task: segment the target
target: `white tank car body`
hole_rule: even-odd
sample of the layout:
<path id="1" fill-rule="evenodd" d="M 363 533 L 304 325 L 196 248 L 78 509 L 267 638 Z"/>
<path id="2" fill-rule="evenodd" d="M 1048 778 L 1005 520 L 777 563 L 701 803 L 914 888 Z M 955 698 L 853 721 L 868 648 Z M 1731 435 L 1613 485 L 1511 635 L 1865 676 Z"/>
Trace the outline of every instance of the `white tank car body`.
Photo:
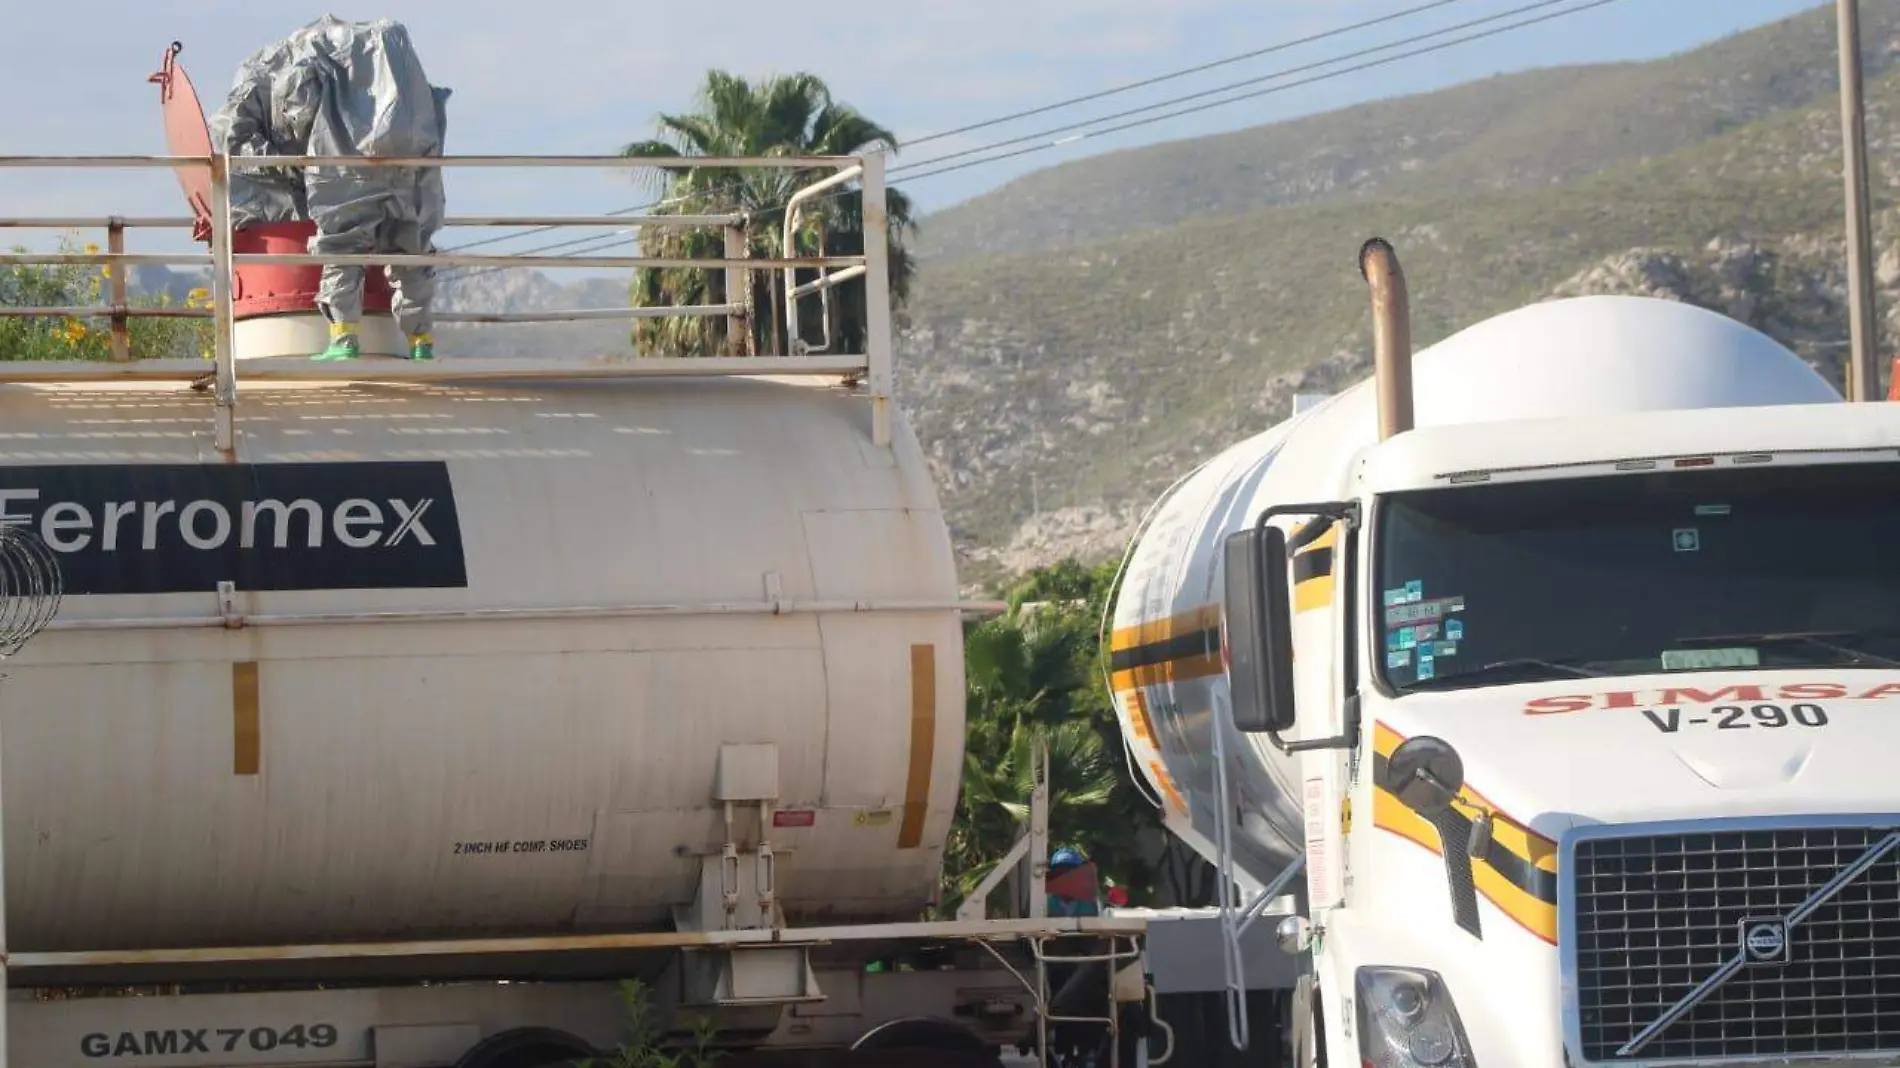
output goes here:
<path id="1" fill-rule="evenodd" d="M 1131 553 L 1115 606 L 1111 653 L 1113 699 L 1136 764 L 1163 800 L 1168 827 L 1210 862 L 1216 858 L 1214 708 L 1228 706 L 1221 640 L 1224 539 L 1273 506 L 1350 498 L 1350 473 L 1356 453 L 1378 442 L 1377 397 L 1369 379 L 1217 455 L 1162 496 Z M 1417 427 L 1652 410 L 1837 402 L 1841 395 L 1799 358 L 1763 334 L 1712 312 L 1658 299 L 1600 296 L 1539 303 L 1483 321 L 1417 353 L 1412 362 Z M 1319 758 L 1283 754 L 1263 735 L 1242 735 L 1228 727 L 1223 734 L 1239 816 L 1232 838 L 1236 876 L 1257 891 L 1306 848 L 1302 760 Z M 1298 737 L 1322 737 L 1318 723 L 1340 724 L 1337 706 L 1340 638 L 1331 605 L 1333 577 L 1326 573 L 1331 531 L 1293 558 L 1295 697 L 1303 712 Z M 1308 868 L 1316 889 L 1333 875 Z M 1305 518 L 1274 521 L 1295 531 Z"/>
<path id="2" fill-rule="evenodd" d="M 900 417 L 889 449 L 872 444 L 870 402 L 835 389 L 768 380 L 643 379 L 568 383 L 246 386 L 240 398 L 237 465 L 220 464 L 209 395 L 166 386 L 12 386 L 0 390 L 0 503 L 58 548 L 68 593 L 57 621 L 6 666 L 3 703 L 6 927 L 13 950 L 44 951 L 523 935 L 666 927 L 699 890 L 700 860 L 727 840 L 714 786 L 722 746 L 747 746 L 744 790 L 776 787 L 777 894 L 789 922 L 912 920 L 934 894 L 963 755 L 962 636 L 951 542 L 921 450 Z M 742 808 L 734 837 L 756 843 L 761 816 Z M 227 606 L 215 592 L 220 578 L 236 584 Z"/>

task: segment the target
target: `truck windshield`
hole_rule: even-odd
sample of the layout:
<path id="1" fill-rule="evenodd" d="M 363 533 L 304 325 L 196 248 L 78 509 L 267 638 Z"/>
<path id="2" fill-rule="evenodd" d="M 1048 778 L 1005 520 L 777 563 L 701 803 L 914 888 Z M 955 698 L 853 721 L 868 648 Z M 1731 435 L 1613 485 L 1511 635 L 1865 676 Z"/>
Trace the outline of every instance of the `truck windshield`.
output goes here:
<path id="1" fill-rule="evenodd" d="M 1564 480 L 1480 485 L 1395 494 L 1381 502 L 1376 534 L 1381 650 L 1373 661 L 1388 686 L 1401 692 L 1458 688 L 1569 677 L 1718 669 L 1900 666 L 1900 463 L 1853 463 L 1799 467 L 1697 469 Z"/>

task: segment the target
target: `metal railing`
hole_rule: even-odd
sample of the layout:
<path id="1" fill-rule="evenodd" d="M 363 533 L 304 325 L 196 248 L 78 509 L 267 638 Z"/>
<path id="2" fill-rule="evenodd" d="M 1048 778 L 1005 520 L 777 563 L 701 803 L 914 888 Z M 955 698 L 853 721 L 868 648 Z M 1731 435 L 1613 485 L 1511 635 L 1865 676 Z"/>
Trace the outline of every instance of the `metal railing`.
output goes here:
<path id="1" fill-rule="evenodd" d="M 883 157 L 646 158 L 613 156 L 478 156 L 392 157 L 218 156 L 0 156 L 0 168 L 151 169 L 209 168 L 211 181 L 208 253 L 149 254 L 124 251 L 127 229 L 192 228 L 193 217 L 0 217 L 0 229 L 107 229 L 109 246 L 101 253 L 0 253 L 0 265 L 111 266 L 109 303 L 95 306 L 0 307 L 0 317 L 109 318 L 112 332 L 111 360 L 10 360 L 0 353 L 0 382 L 204 379 L 204 359 L 132 357 L 128 323 L 137 317 L 211 320 L 211 375 L 216 447 L 234 452 L 241 363 L 244 380 L 336 380 L 363 381 L 767 375 L 821 375 L 861 380 L 873 406 L 873 436 L 879 445 L 889 444 L 893 358 Z M 834 173 L 798 191 L 785 207 L 784 256 L 751 257 L 746 214 L 449 216 L 444 227 L 655 227 L 721 229 L 725 235 L 721 257 L 573 256 L 449 253 L 293 254 L 233 253 L 229 180 L 234 171 L 316 166 L 365 167 L 663 168 L 828 170 Z M 291 356 L 235 359 L 234 267 L 253 264 L 309 265 L 722 270 L 727 300 L 722 304 L 532 312 L 440 312 L 436 322 L 499 324 L 703 317 L 727 319 L 726 355 L 677 357 L 444 357 L 424 362 L 373 358 L 326 363 Z M 864 253 L 852 256 L 797 256 L 791 240 L 797 205 L 856 178 L 862 188 Z M 209 307 L 134 307 L 128 299 L 124 267 L 211 267 Z M 759 354 L 754 332 L 753 277 L 755 270 L 781 273 L 788 352 Z M 865 279 L 864 352 L 834 354 L 829 289 L 857 278 Z M 821 346 L 807 346 L 797 331 L 799 299 L 817 294 L 824 300 L 825 338 Z M 799 269 L 818 271 L 817 280 L 796 284 Z"/>

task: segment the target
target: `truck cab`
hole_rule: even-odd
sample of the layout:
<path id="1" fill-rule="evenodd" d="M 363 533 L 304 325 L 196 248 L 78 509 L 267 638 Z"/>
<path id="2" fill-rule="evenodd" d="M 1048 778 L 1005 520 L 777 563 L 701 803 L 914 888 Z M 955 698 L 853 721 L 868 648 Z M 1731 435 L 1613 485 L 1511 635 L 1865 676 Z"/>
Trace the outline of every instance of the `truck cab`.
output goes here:
<path id="1" fill-rule="evenodd" d="M 1403 429 L 1354 455 L 1333 499 L 1270 506 L 1223 542 L 1223 641 L 1233 729 L 1268 743 L 1298 767 L 1305 825 L 1306 909 L 1280 924 L 1281 946 L 1310 959 L 1318 1064 L 1463 1066 L 1723 1065 L 1794 1061 L 1900 1063 L 1900 782 L 1892 768 L 1900 727 L 1900 409 L 1837 403 L 1633 412 L 1592 419 L 1545 418 Z"/>

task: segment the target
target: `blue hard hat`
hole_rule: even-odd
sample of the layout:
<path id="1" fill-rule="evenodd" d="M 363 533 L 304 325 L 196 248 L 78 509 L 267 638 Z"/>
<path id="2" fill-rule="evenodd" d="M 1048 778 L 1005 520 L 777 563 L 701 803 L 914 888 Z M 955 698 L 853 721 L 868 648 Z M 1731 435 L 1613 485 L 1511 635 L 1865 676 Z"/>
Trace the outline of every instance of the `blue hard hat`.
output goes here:
<path id="1" fill-rule="evenodd" d="M 1059 867 L 1082 866 L 1085 862 L 1083 855 L 1076 848 L 1065 846 L 1056 850 L 1051 857 L 1050 865 Z"/>

